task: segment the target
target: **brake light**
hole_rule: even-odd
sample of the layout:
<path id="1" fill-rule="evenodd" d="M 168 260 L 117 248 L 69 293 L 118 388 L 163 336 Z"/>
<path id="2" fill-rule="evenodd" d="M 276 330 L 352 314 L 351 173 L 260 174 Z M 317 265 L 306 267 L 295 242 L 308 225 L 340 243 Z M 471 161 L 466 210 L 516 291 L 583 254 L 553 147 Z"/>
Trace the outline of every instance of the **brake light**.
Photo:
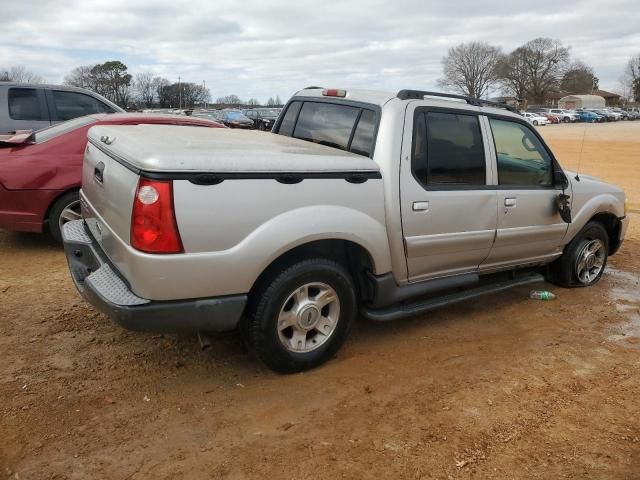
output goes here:
<path id="1" fill-rule="evenodd" d="M 182 253 L 183 249 L 176 221 L 173 200 L 173 182 L 169 180 L 152 180 L 144 178 L 140 178 L 133 203 L 131 228 L 131 245 L 138 250 L 149 253 Z"/>
<path id="2" fill-rule="evenodd" d="M 324 95 L 322 96 L 339 97 L 345 97 L 347 92 L 345 91 L 347 90 L 337 89 L 324 89 L 322 93 Z"/>

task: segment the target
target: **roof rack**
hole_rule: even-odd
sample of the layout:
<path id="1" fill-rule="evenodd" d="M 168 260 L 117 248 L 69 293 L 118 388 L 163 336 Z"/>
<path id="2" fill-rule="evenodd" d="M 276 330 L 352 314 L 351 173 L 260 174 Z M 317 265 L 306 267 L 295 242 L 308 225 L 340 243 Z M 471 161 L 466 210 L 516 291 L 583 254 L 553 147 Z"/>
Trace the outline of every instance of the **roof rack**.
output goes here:
<path id="1" fill-rule="evenodd" d="M 490 106 L 498 108 L 502 108 L 515 113 L 518 113 L 516 109 L 505 104 L 463 95 L 418 90 L 402 89 L 397 94 L 397 98 L 404 100 L 414 99 L 417 100 L 422 100 L 426 96 L 438 97 L 464 100 L 467 104 L 480 107 L 485 106 Z"/>

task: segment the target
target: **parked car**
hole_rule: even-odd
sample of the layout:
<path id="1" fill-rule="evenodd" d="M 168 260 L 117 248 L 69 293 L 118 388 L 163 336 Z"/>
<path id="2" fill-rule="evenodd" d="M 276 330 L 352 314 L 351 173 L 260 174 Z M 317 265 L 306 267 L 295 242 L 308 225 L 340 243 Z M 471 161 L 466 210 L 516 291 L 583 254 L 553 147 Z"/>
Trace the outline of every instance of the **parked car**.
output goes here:
<path id="1" fill-rule="evenodd" d="M 524 112 L 523 111 L 522 116 L 535 126 L 542 126 L 546 125 L 551 122 L 544 116 L 538 113 Z"/>
<path id="2" fill-rule="evenodd" d="M 259 130 L 270 131 L 278 117 L 279 112 L 273 109 L 255 109 L 251 110 L 246 110 L 242 113 L 254 122 L 254 127 Z"/>
<path id="3" fill-rule="evenodd" d="M 122 125 L 155 124 L 184 125 L 206 127 L 222 127 L 221 124 L 202 119 L 175 115 L 122 113 L 124 114 L 99 114 L 81 117 L 39 131 L 32 135 L 30 131 L 21 135 L 0 136 L 0 228 L 22 231 L 37 232 L 48 230 L 54 238 L 60 240 L 60 229 L 62 224 L 70 220 L 80 218 L 80 206 L 78 192 L 81 182 L 82 159 L 87 142 L 87 132 L 89 128 L 98 125 Z"/>
<path id="4" fill-rule="evenodd" d="M 590 109 L 588 110 L 592 112 L 603 117 L 603 121 L 616 121 L 620 120 L 621 116 L 611 111 L 604 109 Z"/>
<path id="5" fill-rule="evenodd" d="M 548 112 L 548 107 L 533 106 L 529 106 L 526 111 L 532 113 L 541 113 Z"/>
<path id="6" fill-rule="evenodd" d="M 12 133 L 18 130 L 31 130 L 36 131 L 64 121 L 91 114 L 105 113 L 124 112 L 121 108 L 100 95 L 85 89 L 65 86 L 24 84 L 9 82 L 0 82 L 0 134 Z"/>
<path id="7" fill-rule="evenodd" d="M 192 116 L 198 118 L 202 118 L 218 122 L 221 122 L 222 116 L 223 116 L 221 112 L 215 111 L 208 111 L 204 112 L 196 112 L 192 114 Z"/>
<path id="8" fill-rule="evenodd" d="M 620 108 L 611 108 L 610 110 L 614 113 L 620 115 L 622 121 L 623 120 L 630 120 L 634 118 L 626 111 Z"/>
<path id="9" fill-rule="evenodd" d="M 249 118 L 245 116 L 242 112 L 238 111 L 225 111 L 220 121 L 226 126 L 231 128 L 250 129 L 254 129 L 254 122 Z"/>
<path id="10" fill-rule="evenodd" d="M 587 123 L 591 123 L 604 122 L 606 118 L 593 112 L 585 110 L 580 110 L 582 111 L 577 111 L 578 119 L 579 122 Z"/>
<path id="11" fill-rule="evenodd" d="M 556 108 L 550 108 L 548 112 L 560 118 L 563 123 L 575 122 L 577 119 L 577 115 L 569 110 Z"/>
<path id="12" fill-rule="evenodd" d="M 172 126 L 96 126 L 89 131 L 81 195 L 83 219 L 64 224 L 63 236 L 70 272 L 78 290 L 90 302 L 129 329 L 157 331 L 185 330 L 224 331 L 239 328 L 251 350 L 274 371 L 291 372 L 315 367 L 333 356 L 344 340 L 358 313 L 373 321 L 386 322 L 515 286 L 548 279 L 562 286 L 591 286 L 602 277 L 608 257 L 618 251 L 628 226 L 623 190 L 586 175 L 566 174 L 538 132 L 519 115 L 497 105 L 469 97 L 410 90 L 393 93 L 312 88 L 300 91 L 291 99 L 270 134 L 225 129 L 209 131 Z"/>
<path id="13" fill-rule="evenodd" d="M 543 116 L 552 124 L 557 124 L 561 123 L 561 119 L 557 116 L 547 112 L 540 112 L 542 113 L 538 113 L 538 115 Z"/>

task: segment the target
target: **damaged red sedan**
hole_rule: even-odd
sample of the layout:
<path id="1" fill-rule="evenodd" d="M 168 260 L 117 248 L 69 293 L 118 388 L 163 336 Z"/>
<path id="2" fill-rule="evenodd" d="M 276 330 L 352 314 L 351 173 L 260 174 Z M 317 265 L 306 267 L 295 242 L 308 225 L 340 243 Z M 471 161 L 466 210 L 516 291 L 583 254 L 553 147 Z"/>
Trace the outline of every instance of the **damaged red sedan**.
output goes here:
<path id="1" fill-rule="evenodd" d="M 160 114 L 115 113 L 111 114 L 97 114 L 77 118 L 34 133 L 17 131 L 15 135 L 0 136 L 0 228 L 28 232 L 49 231 L 56 240 L 60 240 L 61 225 L 70 220 L 80 218 L 80 209 L 78 193 L 81 183 L 82 161 L 87 142 L 87 131 L 93 126 L 101 124 L 124 125 L 147 124 L 166 124 L 216 128 L 224 128 L 221 124 L 209 120 L 187 116 Z"/>

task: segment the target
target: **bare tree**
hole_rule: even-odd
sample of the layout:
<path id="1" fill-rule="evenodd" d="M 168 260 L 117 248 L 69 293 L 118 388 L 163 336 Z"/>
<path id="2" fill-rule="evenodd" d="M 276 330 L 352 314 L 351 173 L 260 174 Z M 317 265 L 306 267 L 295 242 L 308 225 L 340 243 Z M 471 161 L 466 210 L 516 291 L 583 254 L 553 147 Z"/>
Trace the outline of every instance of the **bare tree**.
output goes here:
<path id="1" fill-rule="evenodd" d="M 142 72 L 144 73 L 137 74 L 134 81 L 134 86 L 137 99 L 142 104 L 147 107 L 152 107 L 156 93 L 153 73 L 149 72 Z"/>
<path id="2" fill-rule="evenodd" d="M 526 51 L 523 47 L 521 47 L 502 57 L 497 68 L 499 78 L 503 88 L 506 92 L 519 100 L 524 100 L 529 92 L 529 84 L 530 80 L 527 72 L 525 59 Z"/>
<path id="3" fill-rule="evenodd" d="M 216 101 L 216 103 L 220 104 L 233 105 L 239 105 L 243 103 L 241 99 L 237 96 L 237 95 L 233 94 L 232 95 L 228 95 L 223 97 L 218 97 Z"/>
<path id="4" fill-rule="evenodd" d="M 573 63 L 563 75 L 560 85 L 561 90 L 569 93 L 578 94 L 589 94 L 594 90 L 598 88 L 599 79 L 596 77 L 592 68 L 582 62 L 578 61 Z"/>
<path id="5" fill-rule="evenodd" d="M 96 79 L 93 76 L 91 72 L 95 65 L 87 65 L 74 68 L 69 75 L 64 78 L 64 84 L 71 86 L 88 89 L 93 91 L 97 91 Z"/>
<path id="6" fill-rule="evenodd" d="M 260 104 L 260 102 L 255 98 L 251 98 L 247 101 L 247 105 L 252 106 L 259 106 Z"/>
<path id="7" fill-rule="evenodd" d="M 501 81 L 508 92 L 521 99 L 527 99 L 537 103 L 542 103 L 547 99 L 548 95 L 559 90 L 561 81 L 568 68 L 570 56 L 568 47 L 564 47 L 560 41 L 547 38 L 538 38 L 528 42 L 503 58 L 498 69 Z"/>
<path id="8" fill-rule="evenodd" d="M 269 97 L 269 98 L 266 103 L 267 106 L 271 107 L 276 106 L 276 101 L 273 97 Z"/>
<path id="9" fill-rule="evenodd" d="M 152 82 L 155 94 L 158 98 L 158 102 L 161 108 L 166 108 L 171 106 L 171 98 L 169 94 L 169 90 L 166 88 L 170 86 L 170 82 L 166 79 L 161 77 L 155 77 Z"/>
<path id="10" fill-rule="evenodd" d="M 13 66 L 6 70 L 0 67 L 0 81 L 10 81 L 18 83 L 22 83 L 41 84 L 45 82 L 42 76 L 33 72 L 29 70 L 23 65 L 19 65 L 17 66 Z"/>
<path id="11" fill-rule="evenodd" d="M 489 90 L 498 80 L 497 67 L 501 58 L 501 49 L 484 42 L 471 42 L 458 45 L 449 49 L 447 56 L 442 58 L 443 72 L 443 78 L 439 79 L 438 83 L 441 88 L 472 97 L 481 97 L 487 94 Z"/>
<path id="12" fill-rule="evenodd" d="M 631 58 L 628 62 L 624 74 L 624 81 L 630 90 L 635 101 L 640 101 L 640 53 Z"/>

